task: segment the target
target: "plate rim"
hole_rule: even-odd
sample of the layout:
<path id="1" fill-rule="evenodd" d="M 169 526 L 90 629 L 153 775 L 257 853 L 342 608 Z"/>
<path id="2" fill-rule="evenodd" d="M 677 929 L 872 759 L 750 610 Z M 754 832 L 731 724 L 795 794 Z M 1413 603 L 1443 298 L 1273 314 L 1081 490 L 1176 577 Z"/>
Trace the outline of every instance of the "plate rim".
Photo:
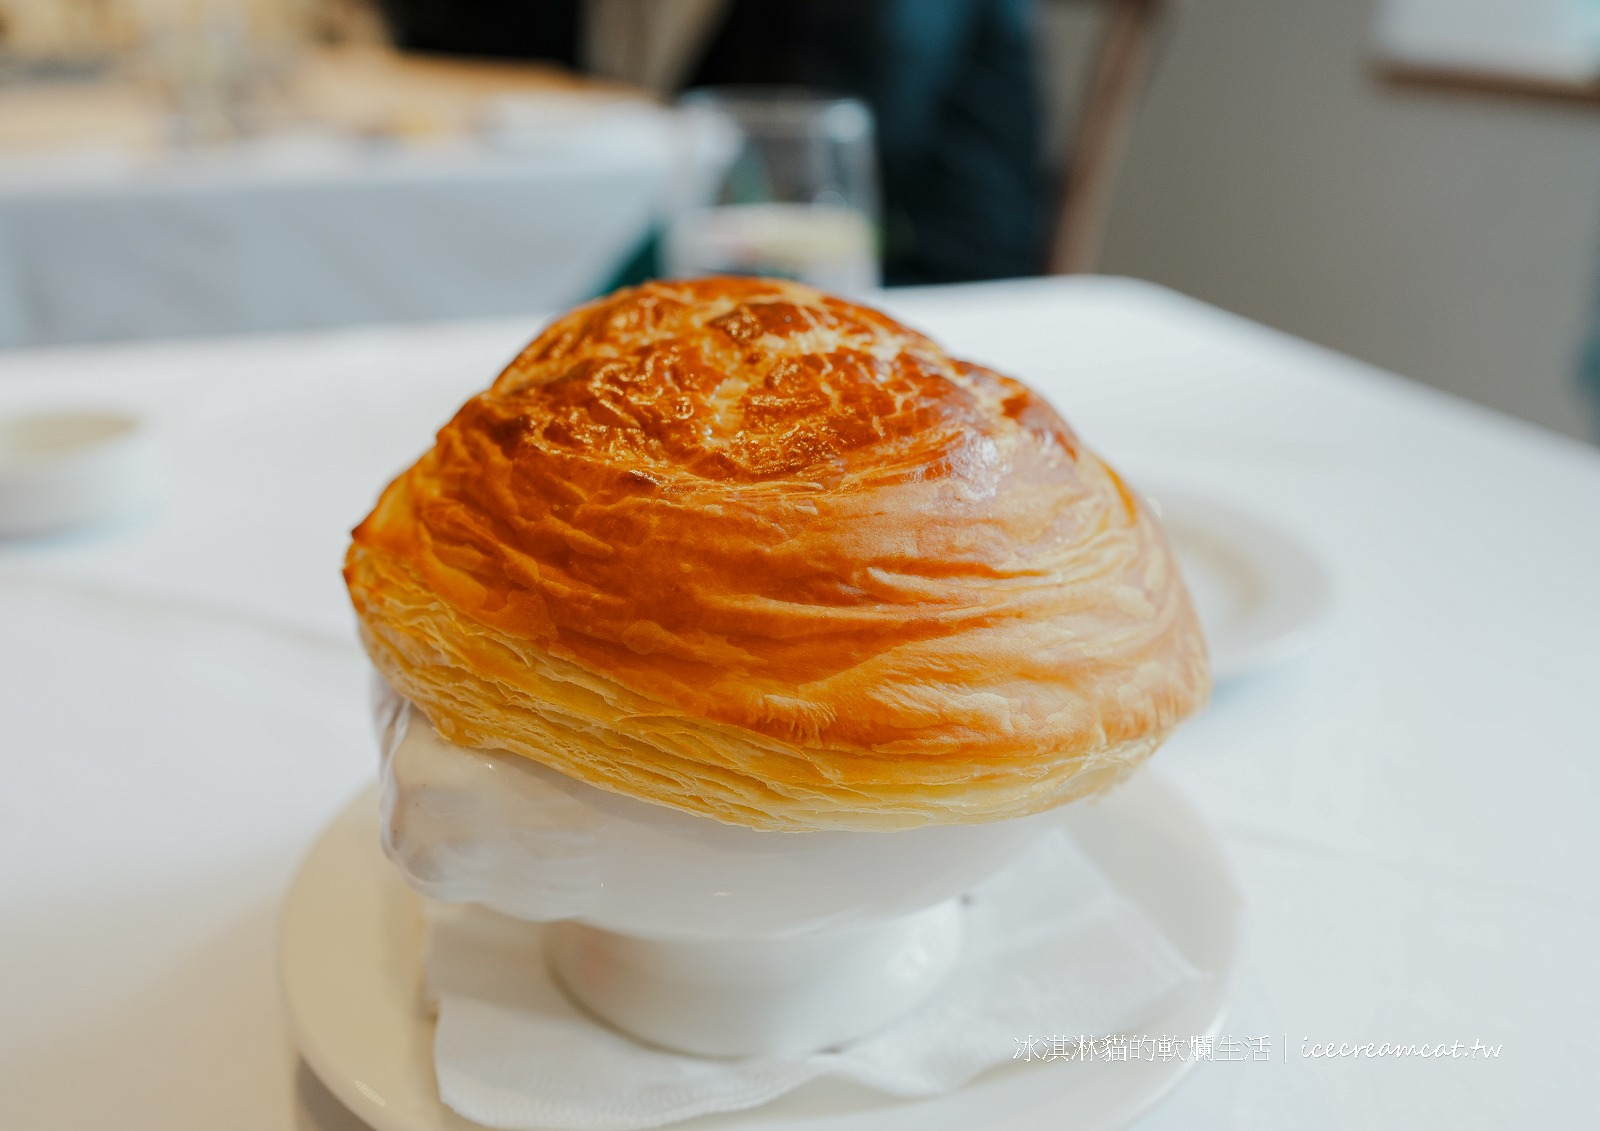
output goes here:
<path id="1" fill-rule="evenodd" d="M 1324 560 L 1301 539 L 1270 516 L 1226 499 L 1155 479 L 1139 482 L 1140 493 L 1151 503 L 1170 541 L 1168 508 L 1175 512 L 1173 517 L 1205 530 L 1254 567 L 1276 597 L 1292 596 L 1299 606 L 1296 619 L 1271 633 L 1220 654 L 1211 652 L 1213 679 L 1218 683 L 1236 679 L 1301 655 L 1317 643 L 1328 626 L 1337 603 L 1338 588 Z"/>

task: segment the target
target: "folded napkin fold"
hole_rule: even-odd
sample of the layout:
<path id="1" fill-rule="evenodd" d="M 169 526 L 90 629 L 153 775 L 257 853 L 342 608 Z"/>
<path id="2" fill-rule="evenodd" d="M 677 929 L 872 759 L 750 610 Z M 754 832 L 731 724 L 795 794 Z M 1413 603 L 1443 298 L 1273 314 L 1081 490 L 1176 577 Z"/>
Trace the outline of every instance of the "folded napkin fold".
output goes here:
<path id="1" fill-rule="evenodd" d="M 887 1028 L 837 1049 L 798 1056 L 715 1060 L 677 1054 L 638 1043 L 594 1020 L 568 1001 L 547 970 L 541 928 L 478 907 L 445 909 L 432 920 L 427 975 L 428 991 L 439 1007 L 434 1053 L 441 1100 L 465 1118 L 506 1131 L 549 1129 L 621 1131 L 656 1127 L 701 1115 L 754 1108 L 821 1076 L 838 1076 L 898 1097 L 926 1097 L 954 1090 L 986 1069 L 1013 1058 L 1021 1039 L 1046 1034 L 1107 1034 L 1126 1030 L 1152 1016 L 1202 977 L 1137 906 L 1121 895 L 1061 828 L 1018 861 L 965 896 L 968 915 L 967 949 L 954 975 L 930 1001 Z"/>

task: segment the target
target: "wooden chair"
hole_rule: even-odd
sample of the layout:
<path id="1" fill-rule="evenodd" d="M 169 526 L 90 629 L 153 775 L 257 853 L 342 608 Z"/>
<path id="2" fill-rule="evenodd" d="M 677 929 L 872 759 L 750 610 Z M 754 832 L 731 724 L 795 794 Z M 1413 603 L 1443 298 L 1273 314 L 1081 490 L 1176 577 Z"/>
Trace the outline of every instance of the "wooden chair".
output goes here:
<path id="1" fill-rule="evenodd" d="M 1076 129 L 1068 174 L 1060 195 L 1046 262 L 1050 274 L 1094 273 L 1110 211 L 1113 187 L 1154 52 L 1155 32 L 1174 0 L 1107 0 L 1105 20 L 1092 70 L 1090 90 Z"/>

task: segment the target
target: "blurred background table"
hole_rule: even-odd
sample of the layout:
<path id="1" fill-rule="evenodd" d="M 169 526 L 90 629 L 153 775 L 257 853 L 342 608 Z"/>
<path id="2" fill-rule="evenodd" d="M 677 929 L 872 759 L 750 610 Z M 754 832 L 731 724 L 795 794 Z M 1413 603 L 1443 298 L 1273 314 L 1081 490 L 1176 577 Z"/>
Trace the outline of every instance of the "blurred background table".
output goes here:
<path id="1" fill-rule="evenodd" d="M 1337 579 L 1341 604 L 1329 636 L 1312 654 L 1228 686 L 1156 758 L 1222 832 L 1248 900 L 1245 969 L 1226 1035 L 1270 1038 L 1271 1062 L 1203 1063 L 1142 1128 L 1579 1127 L 1594 1110 L 1589 1024 L 1600 1008 L 1592 941 L 1600 934 L 1600 762 L 1592 702 L 1600 677 L 1600 454 L 1146 284 L 1087 277 L 892 293 L 884 303 L 962 355 L 1028 379 L 1132 481 L 1170 483 L 1262 514 L 1313 547 Z M 142 410 L 158 425 L 170 462 L 160 510 L 74 537 L 0 545 L 0 745 L 7 785 L 0 793 L 0 989 L 8 1022 L 0 1036 L 0 1124 L 13 1128 L 349 1130 L 354 1122 L 298 1063 L 284 1028 L 274 970 L 275 920 L 293 870 L 318 830 L 374 773 L 364 667 L 338 571 L 349 528 L 465 397 L 483 387 L 539 325 L 531 318 L 214 341 L 32 350 L 0 357 L 0 408 L 112 401 Z M 1303 1060 L 1302 1041 L 1496 1045 L 1495 1059 Z"/>
<path id="2" fill-rule="evenodd" d="M 626 86 L 581 80 L 555 67 L 406 56 L 375 46 L 311 51 L 249 107 L 249 133 L 202 147 L 171 145 L 172 115 L 150 83 L 124 78 L 0 87 L 0 348 L 57 343 L 313 328 L 357 323 L 527 313 L 570 303 L 605 290 L 658 221 L 679 154 L 671 116 Z"/>

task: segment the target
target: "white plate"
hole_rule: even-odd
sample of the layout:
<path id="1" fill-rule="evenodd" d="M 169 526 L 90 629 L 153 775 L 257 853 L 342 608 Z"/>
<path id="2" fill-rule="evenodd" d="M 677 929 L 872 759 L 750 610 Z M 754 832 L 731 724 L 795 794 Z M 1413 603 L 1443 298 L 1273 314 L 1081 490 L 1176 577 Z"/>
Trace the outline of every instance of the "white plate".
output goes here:
<path id="1" fill-rule="evenodd" d="M 1214 501 L 1159 487 L 1149 492 L 1178 558 L 1210 648 L 1213 677 L 1217 683 L 1289 658 L 1310 647 L 1324 627 L 1333 603 L 1332 582 L 1316 558 L 1300 543 L 1268 521 Z"/>
<path id="2" fill-rule="evenodd" d="M 423 929 L 419 901 L 379 850 L 375 790 L 368 790 L 336 819 L 313 848 L 291 890 L 284 914 L 280 950 L 281 972 L 293 1037 L 306 1062 L 339 1100 L 377 1131 L 465 1131 L 478 1127 L 443 1106 L 438 1097 L 431 1057 L 433 1025 L 420 1009 Z M 1147 769 L 1102 802 L 1070 806 L 1065 816 L 1080 844 L 1122 892 L 1137 902 L 1198 969 L 1212 975 L 1178 1005 L 1149 1023 L 1147 1033 L 1215 1036 L 1235 977 L 1241 902 L 1224 852 L 1211 830 L 1171 785 Z M 758 1110 L 692 1119 L 672 1126 L 683 1131 L 866 1131 L 915 1126 L 920 1131 L 1037 1131 L 1039 1127 L 1100 1131 L 1130 1124 L 1176 1084 L 1188 1063 L 1173 1061 L 1010 1063 L 943 1097 L 905 1102 L 837 1081 L 817 1080 Z"/>

